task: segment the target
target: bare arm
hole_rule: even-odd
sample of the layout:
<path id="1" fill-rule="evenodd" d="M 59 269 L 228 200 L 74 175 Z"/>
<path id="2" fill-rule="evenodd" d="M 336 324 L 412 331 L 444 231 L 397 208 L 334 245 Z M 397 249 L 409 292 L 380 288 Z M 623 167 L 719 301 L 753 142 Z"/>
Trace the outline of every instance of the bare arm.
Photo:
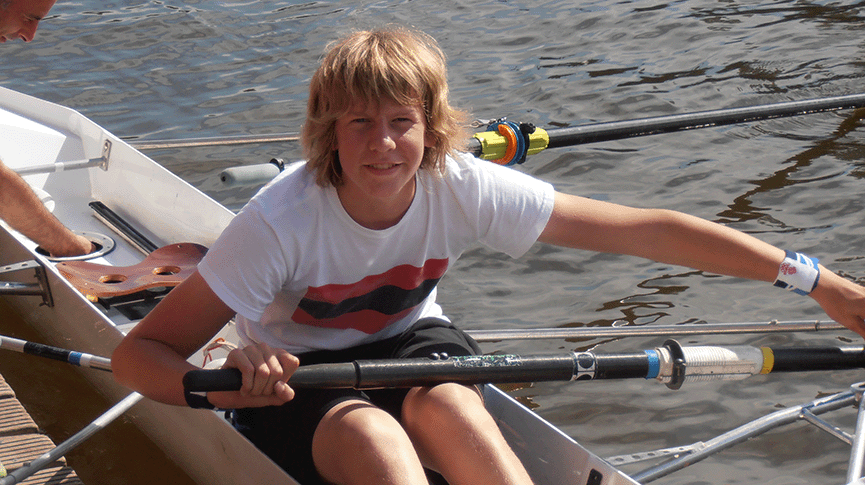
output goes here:
<path id="1" fill-rule="evenodd" d="M 87 238 L 75 234 L 66 227 L 49 212 L 27 183 L 16 173 L 0 161 L 0 217 L 12 227 L 41 246 L 53 256 L 62 257 L 86 254 L 93 250 L 92 244 Z"/>
<path id="2" fill-rule="evenodd" d="M 158 401 L 178 405 L 186 405 L 182 384 L 183 375 L 196 367 L 185 360 L 202 347 L 233 317 L 234 312 L 215 295 L 197 271 L 179 286 L 174 289 L 129 333 L 115 350 L 112 357 L 112 366 L 115 378 L 120 383 Z M 225 408 L 250 407 L 282 404 L 293 397 L 293 392 L 285 383 L 298 365 L 297 359 L 284 351 L 261 345 L 231 351 L 224 367 L 234 367 L 242 370 L 244 385 L 242 391 L 209 393 L 208 398 L 214 405 Z"/>
<path id="3" fill-rule="evenodd" d="M 783 250 L 736 230 L 679 212 L 656 209 L 637 209 L 565 194 L 557 193 L 553 213 L 539 240 L 550 244 L 611 253 L 634 255 L 661 262 L 685 266 L 714 273 L 769 282 L 774 282 L 785 254 Z M 811 294 L 830 317 L 865 337 L 865 288 L 840 277 L 821 266 L 821 275 L 818 285 Z"/>

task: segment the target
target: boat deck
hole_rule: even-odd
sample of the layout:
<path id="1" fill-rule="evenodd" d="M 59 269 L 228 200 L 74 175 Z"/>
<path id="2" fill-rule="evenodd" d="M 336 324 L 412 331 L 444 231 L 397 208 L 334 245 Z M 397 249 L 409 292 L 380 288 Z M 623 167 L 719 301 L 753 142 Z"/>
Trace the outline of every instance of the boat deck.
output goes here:
<path id="1" fill-rule="evenodd" d="M 9 473 L 34 460 L 54 448 L 55 444 L 48 436 L 40 433 L 36 424 L 16 397 L 14 391 L 0 374 L 0 461 Z M 74 470 L 67 465 L 65 458 L 61 457 L 58 461 L 32 475 L 20 483 L 28 485 L 83 485 Z"/>

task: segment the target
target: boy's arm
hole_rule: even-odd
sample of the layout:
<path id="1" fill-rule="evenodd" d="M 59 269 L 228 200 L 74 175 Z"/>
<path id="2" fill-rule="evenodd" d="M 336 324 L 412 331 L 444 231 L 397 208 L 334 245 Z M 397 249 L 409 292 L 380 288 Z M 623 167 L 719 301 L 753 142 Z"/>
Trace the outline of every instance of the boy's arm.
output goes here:
<path id="1" fill-rule="evenodd" d="M 166 296 L 142 321 L 133 328 L 112 354 L 112 367 L 115 378 L 118 382 L 155 400 L 174 405 L 187 405 L 181 381 L 186 372 L 198 368 L 185 360 L 203 346 L 234 316 L 234 312 L 216 296 L 197 271 Z M 297 366 L 297 359 L 284 351 L 271 349 L 265 345 L 235 349 L 229 356 L 227 366 L 240 368 L 244 374 L 244 389 L 236 392 L 216 392 L 207 394 L 212 405 L 223 408 L 248 407 L 283 404 L 294 395 L 289 387 L 284 385 Z"/>
<path id="2" fill-rule="evenodd" d="M 637 209 L 560 193 L 556 193 L 553 212 L 539 240 L 550 244 L 602 252 L 634 255 L 661 262 L 689 267 L 714 273 L 769 282 L 775 281 L 781 263 L 785 257 L 785 251 L 739 231 L 679 212 L 657 209 Z M 865 337 L 865 287 L 857 285 L 832 273 L 821 266 L 821 277 L 811 295 L 820 304 L 830 317 Z"/>

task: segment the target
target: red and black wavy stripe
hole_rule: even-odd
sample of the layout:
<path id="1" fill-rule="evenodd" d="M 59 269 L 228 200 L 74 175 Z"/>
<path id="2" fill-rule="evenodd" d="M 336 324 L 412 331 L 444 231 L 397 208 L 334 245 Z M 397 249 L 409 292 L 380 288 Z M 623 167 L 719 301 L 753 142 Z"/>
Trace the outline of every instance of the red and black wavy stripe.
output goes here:
<path id="1" fill-rule="evenodd" d="M 292 318 L 294 322 L 301 324 L 338 329 L 353 328 L 371 334 L 380 331 L 407 314 L 427 297 L 444 274 L 448 265 L 448 259 L 430 259 L 421 267 L 409 265 L 400 265 L 384 273 L 369 276 L 353 284 L 334 284 L 310 288 L 300 302 Z"/>

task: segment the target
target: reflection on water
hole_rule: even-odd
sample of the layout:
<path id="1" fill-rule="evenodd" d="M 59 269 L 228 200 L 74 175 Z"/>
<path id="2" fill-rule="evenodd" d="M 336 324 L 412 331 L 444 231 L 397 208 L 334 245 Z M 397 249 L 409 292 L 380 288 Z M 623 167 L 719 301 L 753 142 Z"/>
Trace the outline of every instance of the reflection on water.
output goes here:
<path id="1" fill-rule="evenodd" d="M 298 131 L 303 121 L 307 81 L 325 45 L 346 30 L 393 22 L 414 25 L 437 37 L 448 55 L 453 102 L 482 119 L 502 117 L 554 127 L 849 94 L 862 91 L 865 2 L 790 1 L 758 2 L 691 0 L 658 3 L 599 0 L 547 3 L 441 0 L 431 9 L 412 1 L 298 3 L 283 1 L 114 3 L 86 1 L 57 4 L 32 44 L 3 44 L 1 85 L 74 107 L 119 136 L 140 140 Z M 779 246 L 808 252 L 849 278 L 865 283 L 865 248 L 862 188 L 865 154 L 861 112 L 847 111 L 640 138 L 542 152 L 518 168 L 555 184 L 562 191 L 625 204 L 681 210 L 743 230 Z M 442 282 L 439 296 L 446 311 L 465 328 L 679 324 L 826 318 L 811 301 L 758 284 L 635 259 L 537 245 L 517 261 L 478 247 L 467 252 Z M 541 414 L 603 456 L 677 445 L 707 438 L 760 415 L 844 388 L 860 377 L 855 372 L 756 377 L 744 382 L 694 384 L 674 393 L 653 382 L 543 383 L 513 391 Z M 658 483 L 842 483 L 847 458 L 844 447 L 801 426 L 765 437 Z M 221 188 L 215 174 L 229 166 L 303 157 L 297 144 L 154 150 L 149 156 L 226 205 L 236 209 L 256 190 Z M 485 351 L 530 352 L 594 347 L 607 353 L 660 346 L 664 339 L 499 342 L 485 345 Z M 689 338 L 682 344 L 820 345 L 852 339 L 824 334 Z"/>

